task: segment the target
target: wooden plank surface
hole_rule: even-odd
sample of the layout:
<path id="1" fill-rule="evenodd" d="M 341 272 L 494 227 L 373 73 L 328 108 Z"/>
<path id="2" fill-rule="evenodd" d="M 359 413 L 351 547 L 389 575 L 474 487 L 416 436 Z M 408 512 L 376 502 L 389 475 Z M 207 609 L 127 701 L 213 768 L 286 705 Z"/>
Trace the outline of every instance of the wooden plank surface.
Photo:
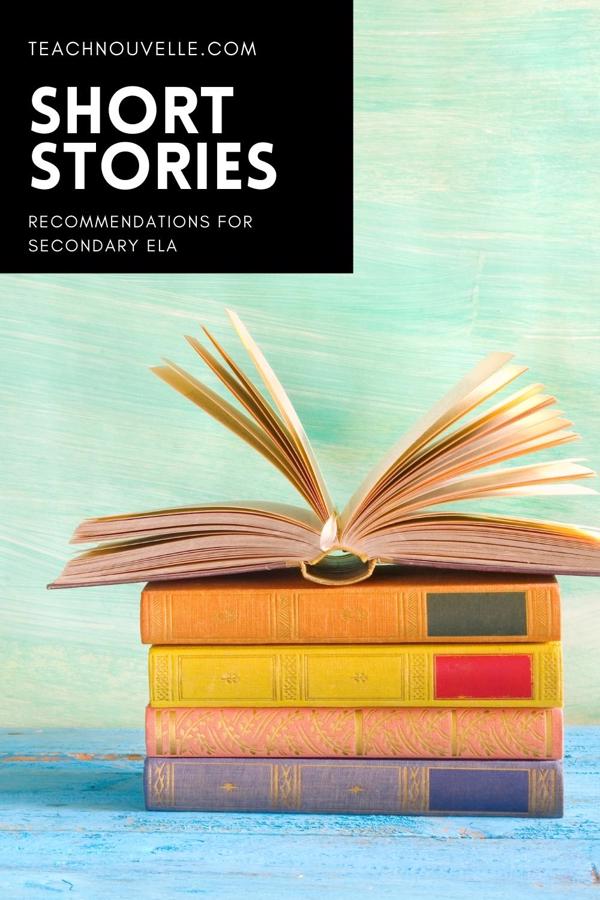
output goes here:
<path id="1" fill-rule="evenodd" d="M 0 844 L 1 896 L 14 900 L 66 895 L 85 898 L 161 898 L 199 896 L 220 898 L 321 898 L 325 890 L 330 898 L 371 897 L 429 898 L 441 895 L 447 900 L 476 896 L 484 898 L 557 897 L 600 893 L 600 727 L 581 727 L 568 730 L 566 753 L 566 814 L 563 820 L 528 820 L 509 818 L 440 818 L 168 813 L 148 813 L 143 809 L 142 782 L 143 740 L 139 730 L 3 730 L 0 734 Z"/>

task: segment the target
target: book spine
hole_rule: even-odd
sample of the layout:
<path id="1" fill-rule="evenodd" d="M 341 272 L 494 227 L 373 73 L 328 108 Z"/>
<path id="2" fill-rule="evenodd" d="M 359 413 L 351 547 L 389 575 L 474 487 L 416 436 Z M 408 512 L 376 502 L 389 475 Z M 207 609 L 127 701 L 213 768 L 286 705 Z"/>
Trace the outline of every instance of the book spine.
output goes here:
<path id="1" fill-rule="evenodd" d="M 148 706 L 146 710 L 146 748 L 148 756 L 209 757 L 403 758 L 524 759 L 557 759 L 562 756 L 563 736 L 563 718 L 561 709 L 453 708 L 278 708 L 176 708 L 156 709 Z"/>
<path id="2" fill-rule="evenodd" d="M 141 601 L 141 635 L 143 644 L 168 644 L 336 643 L 471 642 L 546 642 L 560 639 L 559 589 L 557 583 L 521 584 L 496 586 L 472 585 L 445 587 L 408 587 L 404 589 L 378 586 L 376 590 L 355 586 L 352 590 L 341 588 L 261 590 L 241 590 L 163 589 L 156 585 L 143 591 Z"/>
<path id="3" fill-rule="evenodd" d="M 560 643 L 520 645 L 357 645 L 337 646 L 315 645 L 228 647 L 155 646 L 150 649 L 149 657 L 151 705 L 155 707 L 313 707 L 394 706 L 485 707 L 557 707 L 562 705 L 562 672 Z"/>
<path id="4" fill-rule="evenodd" d="M 482 815 L 538 817 L 561 817 L 563 804 L 562 770 L 560 761 L 452 761 L 423 761 L 296 759 L 199 759 L 148 757 L 144 775 L 146 807 L 151 810 L 167 810 L 363 814 L 438 815 Z"/>

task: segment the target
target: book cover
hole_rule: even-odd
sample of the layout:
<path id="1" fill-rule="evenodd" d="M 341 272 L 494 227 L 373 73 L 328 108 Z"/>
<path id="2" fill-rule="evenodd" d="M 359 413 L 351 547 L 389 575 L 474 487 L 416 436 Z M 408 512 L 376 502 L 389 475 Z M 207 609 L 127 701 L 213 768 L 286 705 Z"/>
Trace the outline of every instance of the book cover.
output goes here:
<path id="1" fill-rule="evenodd" d="M 209 579 L 194 582 L 150 583 L 141 593 L 141 638 L 147 644 L 369 643 L 436 642 L 546 642 L 560 639 L 560 609 L 558 584 L 552 576 L 523 577 L 436 570 L 403 570 L 381 567 L 367 583 L 333 587 L 312 585 L 292 573 Z"/>
<path id="2" fill-rule="evenodd" d="M 148 756 L 205 757 L 315 757 L 525 759 L 557 759 L 562 756 L 563 738 L 563 717 L 561 709 L 473 708 L 261 708 L 155 708 L 148 706 L 146 710 L 146 749 Z"/>
<path id="3" fill-rule="evenodd" d="M 329 760 L 197 759 L 150 757 L 146 760 L 144 777 L 146 808 L 153 810 L 185 810 L 208 811 L 425 815 L 478 815 L 540 817 L 561 817 L 563 808 L 562 766 L 559 761 L 445 761 Z"/>
<path id="4" fill-rule="evenodd" d="M 554 707 L 562 705 L 562 667 L 560 642 L 542 644 L 511 644 L 349 645 L 152 646 L 149 653 L 150 701 L 154 707 L 231 706 L 247 707 L 264 706 L 443 706 Z"/>

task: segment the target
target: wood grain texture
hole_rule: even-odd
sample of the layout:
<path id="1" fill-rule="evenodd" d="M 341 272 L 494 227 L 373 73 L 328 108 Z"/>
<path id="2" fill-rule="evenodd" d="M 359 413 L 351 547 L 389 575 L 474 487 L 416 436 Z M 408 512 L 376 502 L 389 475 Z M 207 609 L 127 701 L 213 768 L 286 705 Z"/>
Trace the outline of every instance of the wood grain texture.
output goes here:
<path id="1" fill-rule="evenodd" d="M 408 425 L 479 357 L 492 349 L 510 349 L 531 367 L 532 378 L 547 383 L 584 437 L 580 454 L 600 468 L 599 347 L 600 120 L 597 111 L 600 64 L 597 45 L 600 8 L 589 0 L 500 0 L 491 4 L 356 0 L 356 231 L 354 276 L 110 276 L 1 276 L 0 281 L 2 468 L 7 516 L 0 566 L 3 674 L 12 687 L 0 710 L 2 721 L 42 726 L 62 719 L 80 725 L 131 725 L 142 722 L 145 693 L 143 653 L 138 644 L 138 587 L 47 592 L 44 587 L 62 567 L 73 527 L 86 516 L 214 500 L 259 499 L 293 500 L 292 492 L 266 464 L 146 371 L 164 355 L 193 368 L 195 359 L 180 337 L 203 321 L 229 344 L 222 307 L 229 304 L 245 317 L 299 408 L 336 498 L 343 502 L 373 463 Z M 573 721 L 600 721 L 598 580 L 562 579 L 568 716 Z M 598 524 L 600 507 L 593 497 L 547 502 L 504 501 L 480 506 Z M 113 672 L 112 689 L 88 703 L 98 665 Z"/>
<path id="2" fill-rule="evenodd" d="M 0 859 L 3 894 L 13 900 L 36 900 L 53 895 L 95 898 L 143 896 L 149 900 L 196 895 L 232 900 L 241 898 L 304 898 L 369 896 L 426 900 L 442 893 L 449 900 L 463 900 L 470 895 L 498 900 L 510 898 L 594 896 L 600 863 L 600 729 L 587 727 L 567 731 L 565 770 L 566 796 L 564 820 L 522 820 L 511 818 L 443 818 L 167 813 L 148 813 L 143 810 L 142 777 L 143 732 L 139 731 L 58 730 L 43 732 L 0 733 Z"/>

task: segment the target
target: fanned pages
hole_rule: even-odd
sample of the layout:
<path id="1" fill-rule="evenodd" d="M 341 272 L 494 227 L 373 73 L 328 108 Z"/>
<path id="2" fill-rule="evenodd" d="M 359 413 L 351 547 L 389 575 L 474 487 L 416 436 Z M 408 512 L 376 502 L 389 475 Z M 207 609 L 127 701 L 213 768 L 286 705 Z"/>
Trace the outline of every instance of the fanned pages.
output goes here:
<path id="1" fill-rule="evenodd" d="M 528 385 L 491 404 L 487 403 L 527 370 L 505 353 L 492 353 L 479 363 L 398 441 L 366 478 L 339 517 L 331 500 L 313 450 L 293 404 L 256 342 L 236 314 L 229 312 L 233 327 L 266 389 L 266 395 L 208 330 L 203 330 L 216 354 L 194 337 L 186 337 L 190 345 L 231 396 L 232 402 L 168 359 L 152 371 L 265 457 L 295 488 L 307 507 L 268 503 L 229 503 L 168 509 L 85 520 L 75 532 L 72 542 L 99 542 L 96 547 L 73 558 L 50 588 L 136 581 L 180 579 L 296 567 L 310 580 L 325 583 L 349 583 L 369 577 L 376 564 L 422 565 L 488 571 L 600 575 L 600 531 L 555 522 L 444 510 L 445 504 L 493 498 L 597 493 L 580 482 L 596 474 L 576 459 L 505 466 L 508 461 L 569 443 L 578 437 L 541 384 Z"/>

